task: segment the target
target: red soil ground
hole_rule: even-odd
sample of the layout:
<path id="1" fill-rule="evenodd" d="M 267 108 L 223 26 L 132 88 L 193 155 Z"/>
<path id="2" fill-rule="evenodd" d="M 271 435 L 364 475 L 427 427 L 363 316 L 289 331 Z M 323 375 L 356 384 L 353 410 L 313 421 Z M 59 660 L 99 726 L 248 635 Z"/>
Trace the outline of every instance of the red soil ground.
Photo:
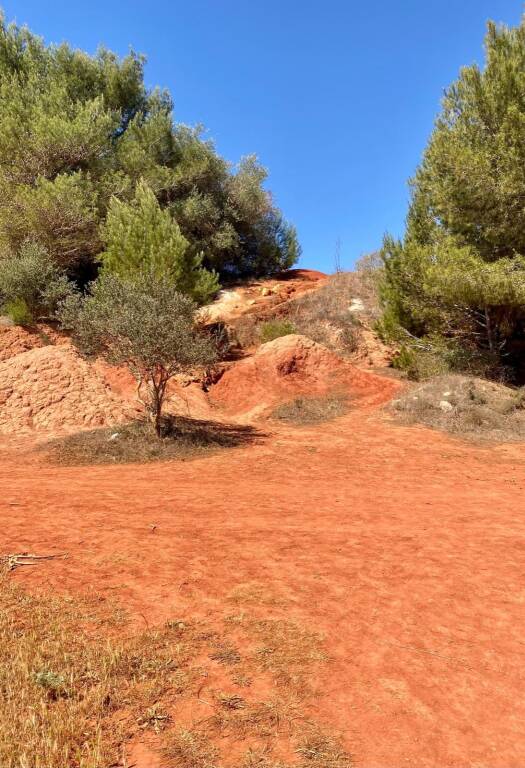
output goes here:
<path id="1" fill-rule="evenodd" d="M 54 467 L 33 450 L 37 436 L 0 435 L 0 554 L 28 551 L 39 554 L 68 553 L 68 557 L 14 572 L 13 577 L 29 587 L 78 593 L 92 590 L 129 608 L 138 624 L 200 615 L 212 623 L 224 615 L 226 596 L 239 586 L 255 583 L 281 599 L 259 607 L 267 616 L 291 618 L 324 634 L 331 660 L 317 684 L 320 692 L 314 717 L 342 734 L 358 768 L 523 768 L 525 764 L 524 637 L 525 621 L 525 525 L 522 500 L 525 483 L 525 446 L 477 447 L 426 429 L 395 426 L 378 407 L 392 396 L 399 383 L 343 365 L 331 353 L 283 339 L 228 369 L 209 396 L 224 409 L 222 418 L 250 416 L 254 408 L 307 392 L 325 391 L 329 385 L 349 388 L 352 409 L 343 418 L 312 428 L 287 428 L 265 421 L 257 423 L 262 435 L 252 444 L 191 461 L 136 466 Z M 9 328 L 0 339 L 7 381 L 18 391 L 17 370 L 32 371 L 23 361 L 69 357 L 71 350 L 40 349 L 41 339 Z M 134 389 L 130 376 L 98 363 L 88 375 L 97 377 L 99 397 L 129 398 Z M 213 412 L 206 395 L 196 383 L 175 392 L 185 398 L 193 416 L 209 417 Z M 135 768 L 157 768 L 144 743 L 133 752 Z M 291 285 L 316 281 L 323 276 L 294 274 Z M 28 378 L 45 395 L 44 378 L 38 373 Z M 72 410 L 80 418 L 87 403 L 76 399 Z M 257 285 L 251 307 L 258 306 L 260 289 Z"/>
<path id="2" fill-rule="evenodd" d="M 311 429 L 277 430 L 258 443 L 194 461 L 140 466 L 53 468 L 29 451 L 33 443 L 0 438 L 0 476 L 3 516 L 0 551 L 69 552 L 68 558 L 17 571 L 13 577 L 29 586 L 74 591 L 92 589 L 122 601 L 142 621 L 155 622 L 171 616 L 222 615 L 225 594 L 240 584 L 254 581 L 286 598 L 286 606 L 267 608 L 324 632 L 332 660 L 320 686 L 317 717 L 342 733 L 358 767 L 521 768 L 525 763 L 525 703 L 523 698 L 525 525 L 524 521 L 525 447 L 480 448 L 422 428 L 400 428 L 376 411 L 357 407 L 339 420 Z"/>

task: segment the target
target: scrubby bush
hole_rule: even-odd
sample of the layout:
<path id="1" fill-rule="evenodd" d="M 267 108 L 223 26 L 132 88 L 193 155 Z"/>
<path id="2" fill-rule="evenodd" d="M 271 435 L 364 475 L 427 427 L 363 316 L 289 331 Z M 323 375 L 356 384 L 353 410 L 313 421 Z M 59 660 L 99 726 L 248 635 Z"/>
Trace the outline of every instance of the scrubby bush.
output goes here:
<path id="1" fill-rule="evenodd" d="M 295 325 L 287 320 L 274 319 L 266 321 L 260 324 L 258 331 L 261 343 L 264 343 L 272 341 L 280 337 L 293 334 L 297 332 Z"/>
<path id="2" fill-rule="evenodd" d="M 510 377 L 510 372 L 501 365 L 496 356 L 458 340 L 444 338 L 437 333 L 420 339 L 409 339 L 409 343 L 402 344 L 392 362 L 393 367 L 406 373 L 409 379 L 416 381 L 424 381 L 433 377 L 451 373 L 463 372 L 474 376 L 496 378 L 503 381 Z"/>
<path id="3" fill-rule="evenodd" d="M 7 301 L 2 308 L 6 316 L 17 326 L 29 326 L 34 323 L 34 319 L 24 299 L 14 299 L 16 300 Z"/>
<path id="4" fill-rule="evenodd" d="M 139 272 L 134 278 L 124 279 L 114 274 L 104 274 L 90 286 L 89 292 L 84 297 L 74 296 L 63 302 L 61 313 L 62 326 L 72 329 L 74 339 L 84 353 L 103 355 L 110 363 L 127 365 L 137 381 L 137 394 L 147 409 L 159 438 L 162 431 L 162 412 L 168 383 L 175 375 L 211 365 L 216 357 L 215 343 L 211 336 L 200 331 L 195 324 L 195 303 L 176 289 L 170 280 Z"/>
<path id="5" fill-rule="evenodd" d="M 45 317 L 53 317 L 60 302 L 73 292 L 73 286 L 42 247 L 32 242 L 25 242 L 18 253 L 0 258 L 0 297 L 4 312 L 10 316 L 16 324 L 25 325 Z"/>

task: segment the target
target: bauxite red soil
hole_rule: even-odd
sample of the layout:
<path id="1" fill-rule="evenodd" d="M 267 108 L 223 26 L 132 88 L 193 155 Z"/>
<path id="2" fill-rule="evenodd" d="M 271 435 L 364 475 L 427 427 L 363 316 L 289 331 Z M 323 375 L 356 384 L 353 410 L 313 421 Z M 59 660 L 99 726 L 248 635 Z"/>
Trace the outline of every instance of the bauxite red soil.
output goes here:
<path id="1" fill-rule="evenodd" d="M 143 466 L 72 468 L 49 467 L 30 452 L 31 444 L 0 438 L 1 507 L 0 552 L 68 552 L 70 557 L 15 572 L 14 577 L 29 586 L 77 591 L 92 589 L 120 600 L 141 621 L 156 622 L 173 615 L 222 615 L 225 595 L 239 584 L 255 581 L 287 598 L 286 615 L 324 632 L 332 660 L 320 685 L 317 717 L 342 733 L 358 767 L 373 768 L 408 766 L 415 768 L 522 768 L 525 764 L 524 638 L 525 620 L 525 524 L 524 519 L 525 447 L 479 448 L 424 429 L 396 427 L 379 413 L 356 407 L 348 416 L 313 429 L 278 430 L 260 443 L 194 461 Z"/>

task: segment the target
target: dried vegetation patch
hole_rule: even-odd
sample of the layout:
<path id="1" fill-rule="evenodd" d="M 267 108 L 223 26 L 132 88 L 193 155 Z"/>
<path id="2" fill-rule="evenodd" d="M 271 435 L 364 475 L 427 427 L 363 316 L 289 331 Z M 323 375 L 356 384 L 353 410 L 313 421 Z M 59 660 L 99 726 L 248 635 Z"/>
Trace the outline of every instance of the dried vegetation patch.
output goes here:
<path id="1" fill-rule="evenodd" d="M 392 402 L 390 408 L 403 423 L 419 423 L 457 435 L 472 439 L 495 441 L 517 441 L 525 439 L 525 390 L 512 388 L 498 383 L 473 377 L 458 375 L 445 375 L 437 377 L 409 390 L 400 397 Z"/>
<path id="2" fill-rule="evenodd" d="M 12 582 L 12 577 L 2 573 L 0 599 L 0 765 L 4 768 L 93 768 L 125 764 L 126 742 L 146 735 L 167 768 L 287 768 L 350 768 L 351 760 L 338 741 L 309 716 L 309 705 L 319 699 L 313 684 L 327 660 L 321 635 L 288 619 L 277 617 L 260 619 L 240 609 L 217 626 L 177 619 L 141 633 L 133 633 L 123 614 L 103 600 L 29 595 Z M 184 715 L 200 704 L 210 710 L 204 717 Z"/>
<path id="3" fill-rule="evenodd" d="M 13 584 L 5 574 L 1 576 L 0 607 L 0 765 L 4 768 L 93 768 L 115 764 L 119 757 L 121 744 L 144 722 L 164 723 L 162 711 L 151 710 L 162 696 L 189 688 L 194 673 L 189 663 L 198 649 L 195 640 L 181 641 L 169 626 L 136 636 L 122 636 L 125 626 L 124 618 L 114 609 L 94 600 L 77 600 L 29 595 Z"/>
<path id="4" fill-rule="evenodd" d="M 320 423 L 337 418 L 345 414 L 349 408 L 349 399 L 347 394 L 333 393 L 318 397 L 299 397 L 278 406 L 271 414 L 272 418 L 299 426 Z"/>

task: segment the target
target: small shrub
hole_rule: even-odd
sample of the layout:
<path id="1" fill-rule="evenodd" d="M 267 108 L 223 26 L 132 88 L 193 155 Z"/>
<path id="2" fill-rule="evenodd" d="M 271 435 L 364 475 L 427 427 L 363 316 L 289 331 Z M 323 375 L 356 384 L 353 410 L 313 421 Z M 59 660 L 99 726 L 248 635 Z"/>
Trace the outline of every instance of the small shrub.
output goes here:
<path id="1" fill-rule="evenodd" d="M 73 286 L 52 260 L 44 249 L 35 243 L 28 242 L 23 245 L 18 253 L 0 259 L 0 296 L 5 312 L 18 324 L 28 324 L 43 317 L 54 317 L 60 303 L 74 292 Z"/>
<path id="2" fill-rule="evenodd" d="M 419 350 L 403 346 L 393 360 L 393 368 L 404 372 L 410 380 L 417 381 L 422 381 L 427 380 L 435 376 L 444 375 L 450 371 L 450 366 L 444 356 L 435 353 L 429 350 Z"/>
<path id="3" fill-rule="evenodd" d="M 25 300 L 20 298 L 5 302 L 3 306 L 3 311 L 16 325 L 23 326 L 29 326 L 33 324 L 34 319 Z"/>
<path id="4" fill-rule="evenodd" d="M 507 377 L 507 372 L 498 363 L 497 359 L 488 353 L 484 353 L 454 340 L 449 340 L 433 335 L 420 340 L 411 340 L 401 346 L 399 351 L 393 360 L 393 367 L 406 373 L 407 377 L 414 381 L 426 381 L 434 377 L 444 375 L 448 373 L 462 373 L 483 378 L 494 378 L 504 381 Z"/>
<path id="5" fill-rule="evenodd" d="M 280 337 L 293 334 L 297 332 L 295 325 L 291 322 L 286 320 L 275 320 L 267 321 L 261 324 L 259 331 L 261 342 L 264 343 L 272 341 Z"/>
<path id="6" fill-rule="evenodd" d="M 88 294 L 82 298 L 75 296 L 62 304 L 61 319 L 63 327 L 72 329 L 74 339 L 85 354 L 100 354 L 110 363 L 127 365 L 137 382 L 138 395 L 149 413 L 157 434 L 160 438 L 162 429 L 162 412 L 168 383 L 177 374 L 190 372 L 210 366 L 216 360 L 217 352 L 215 340 L 196 325 L 195 315 L 196 305 L 189 297 L 179 292 L 171 280 L 138 271 L 135 277 L 124 278 L 105 272 L 90 287 Z"/>
<path id="7" fill-rule="evenodd" d="M 65 677 L 49 670 L 40 670 L 34 674 L 35 683 L 48 691 L 49 698 L 56 699 L 62 696 L 66 695 Z"/>

